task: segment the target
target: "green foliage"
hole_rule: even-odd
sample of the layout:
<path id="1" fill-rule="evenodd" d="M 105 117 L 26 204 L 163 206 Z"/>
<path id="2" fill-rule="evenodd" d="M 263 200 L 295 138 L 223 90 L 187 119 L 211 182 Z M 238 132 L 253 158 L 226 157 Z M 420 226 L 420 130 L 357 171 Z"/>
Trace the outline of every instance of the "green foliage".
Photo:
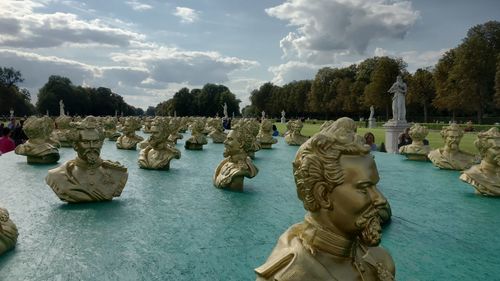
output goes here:
<path id="1" fill-rule="evenodd" d="M 24 81 L 20 72 L 12 68 L 0 67 L 0 115 L 10 115 L 10 110 L 13 109 L 16 116 L 22 116 L 29 115 L 33 114 L 35 110 L 33 105 L 30 103 L 30 99 L 31 95 L 27 89 L 22 88 L 20 89 L 16 84 Z"/>
<path id="2" fill-rule="evenodd" d="M 202 89 L 192 89 L 191 91 L 187 88 L 183 88 L 174 94 L 174 97 L 166 101 L 159 103 L 156 107 L 156 115 L 161 116 L 173 116 L 175 112 L 179 116 L 214 116 L 216 115 L 223 116 L 223 107 L 226 102 L 227 106 L 227 110 L 230 117 L 233 113 L 236 115 L 240 115 L 239 108 L 239 103 L 241 102 L 226 86 L 207 83 Z"/>
<path id="3" fill-rule="evenodd" d="M 141 115 L 145 112 L 140 108 L 136 108 L 126 103 L 121 96 L 104 87 L 94 88 L 78 86 L 73 85 L 69 78 L 54 75 L 49 77 L 48 82 L 39 90 L 38 99 L 36 106 L 37 110 L 40 114 L 44 114 L 48 111 L 50 115 L 59 115 L 59 101 L 62 100 L 65 106 L 65 111 L 71 115 L 79 115 L 83 116 L 87 115 L 102 116 L 119 114 L 128 115 Z"/>
<path id="4" fill-rule="evenodd" d="M 8 88 L 24 81 L 20 72 L 11 67 L 9 68 L 4 67 L 0 67 L 0 86 L 2 86 Z"/>
<path id="5" fill-rule="evenodd" d="M 424 115 L 424 122 L 427 122 L 428 110 L 431 104 L 432 100 L 436 94 L 433 76 L 432 72 L 427 69 L 418 69 L 414 74 L 409 76 L 408 90 L 407 97 L 407 103 L 412 104 L 417 104 L 422 106 Z"/>

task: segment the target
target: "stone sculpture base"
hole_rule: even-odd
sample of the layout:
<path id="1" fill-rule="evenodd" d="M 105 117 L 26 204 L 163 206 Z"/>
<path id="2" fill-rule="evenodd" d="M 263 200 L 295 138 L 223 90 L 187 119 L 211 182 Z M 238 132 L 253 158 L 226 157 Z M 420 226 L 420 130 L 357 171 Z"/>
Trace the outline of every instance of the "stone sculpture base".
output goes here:
<path id="1" fill-rule="evenodd" d="M 139 168 L 149 170 L 155 170 L 168 171 L 170 168 L 170 162 L 168 163 L 164 166 L 159 168 L 151 168 L 139 165 Z"/>
<path id="2" fill-rule="evenodd" d="M 248 157 L 252 158 L 250 159 L 255 159 L 255 152 L 251 151 L 253 152 L 249 152 L 247 153 Z"/>
<path id="3" fill-rule="evenodd" d="M 286 124 L 286 118 L 282 117 L 281 119 L 281 123 L 284 124 Z"/>
<path id="4" fill-rule="evenodd" d="M 186 142 L 184 147 L 186 148 L 184 149 L 193 150 L 203 150 L 203 144 L 194 143 L 190 143 Z"/>
<path id="5" fill-rule="evenodd" d="M 67 141 L 60 141 L 60 146 L 63 147 L 71 147 L 73 146 L 71 142 Z"/>
<path id="6" fill-rule="evenodd" d="M 27 163 L 30 164 L 52 164 L 57 162 L 60 158 L 60 154 L 58 153 L 52 153 L 54 154 L 49 154 L 42 156 L 27 156 Z"/>
<path id="7" fill-rule="evenodd" d="M 399 152 L 398 147 L 398 142 L 399 142 L 398 138 L 401 133 L 403 133 L 406 128 L 411 126 L 412 124 L 405 121 L 393 121 L 391 120 L 386 123 L 382 126 L 386 129 L 385 136 L 385 143 L 386 149 L 388 153 L 397 153 Z"/>
<path id="8" fill-rule="evenodd" d="M 243 191 L 244 178 L 243 176 L 239 176 L 237 177 L 233 177 L 233 179 L 228 185 L 223 187 L 223 189 L 224 189 L 241 192 Z"/>
<path id="9" fill-rule="evenodd" d="M 261 149 L 272 149 L 272 143 L 261 143 Z"/>
<path id="10" fill-rule="evenodd" d="M 368 119 L 368 127 L 371 128 L 375 128 L 376 126 L 376 120 L 375 118 L 372 118 Z"/>

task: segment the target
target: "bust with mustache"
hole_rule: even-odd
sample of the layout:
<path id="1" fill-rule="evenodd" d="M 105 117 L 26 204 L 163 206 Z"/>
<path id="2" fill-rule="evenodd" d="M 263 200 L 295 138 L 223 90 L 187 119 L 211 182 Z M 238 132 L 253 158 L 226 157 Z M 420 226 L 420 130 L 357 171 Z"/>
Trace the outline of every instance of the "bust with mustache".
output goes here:
<path id="1" fill-rule="evenodd" d="M 394 280 L 395 270 L 394 263 L 389 253 L 378 245 L 381 240 L 381 223 L 383 214 L 387 214 L 387 201 L 376 186 L 379 180 L 378 172 L 373 158 L 370 154 L 370 148 L 364 145 L 363 137 L 356 135 L 356 123 L 351 118 L 340 118 L 320 131 L 301 146 L 296 155 L 293 164 L 294 177 L 297 189 L 297 194 L 307 212 L 304 221 L 292 226 L 282 234 L 266 262 L 255 270 L 258 281 L 271 280 L 303 281 L 316 280 Z"/>
<path id="2" fill-rule="evenodd" d="M 127 168 L 116 162 L 101 159 L 100 154 L 105 136 L 103 129 L 99 126 L 96 118 L 92 116 L 88 116 L 83 121 L 76 123 L 72 123 L 72 128 L 67 137 L 72 140 L 74 150 L 77 152 L 77 157 L 66 162 L 57 168 L 49 170 L 48 174 L 46 178 L 46 182 L 61 200 L 70 203 L 74 203 L 100 201 L 108 201 L 116 197 L 120 196 L 128 178 Z"/>
<path id="3" fill-rule="evenodd" d="M 444 147 L 436 149 L 431 151 L 428 155 L 429 160 L 431 160 L 434 165 L 442 169 L 457 170 L 464 170 L 469 168 L 477 162 L 477 160 L 475 156 L 469 153 L 463 151 L 459 149 L 459 145 L 462 138 L 464 134 L 463 130 L 456 124 L 450 124 L 452 125 L 443 127 L 441 131 L 441 135 L 444 140 Z"/>
<path id="4" fill-rule="evenodd" d="M 480 164 L 472 166 L 472 167 L 464 171 L 460 177 L 460 179 L 472 185 L 475 189 L 477 193 L 487 196 L 493 196 L 497 197 L 500 196 L 500 133 L 498 128 L 494 127 L 485 132 L 479 133 L 475 142 L 474 143 L 481 155 L 482 159 Z"/>

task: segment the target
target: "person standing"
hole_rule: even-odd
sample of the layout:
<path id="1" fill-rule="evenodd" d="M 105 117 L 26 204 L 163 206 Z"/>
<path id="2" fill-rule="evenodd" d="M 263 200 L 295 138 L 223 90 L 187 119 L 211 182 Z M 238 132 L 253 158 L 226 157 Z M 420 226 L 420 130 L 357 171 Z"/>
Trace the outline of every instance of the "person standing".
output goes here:
<path id="1" fill-rule="evenodd" d="M 8 127 L 4 127 L 6 128 L 3 128 L 3 135 L 4 136 L 0 137 L 0 152 L 3 154 L 14 150 L 15 148 L 16 147 L 14 142 L 10 136 L 12 131 Z"/>

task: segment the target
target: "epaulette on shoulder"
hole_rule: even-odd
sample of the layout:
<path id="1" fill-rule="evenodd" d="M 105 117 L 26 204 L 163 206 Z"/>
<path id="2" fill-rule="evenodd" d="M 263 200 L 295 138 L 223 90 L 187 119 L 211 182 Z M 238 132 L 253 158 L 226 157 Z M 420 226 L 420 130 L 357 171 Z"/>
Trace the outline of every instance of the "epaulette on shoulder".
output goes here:
<path id="1" fill-rule="evenodd" d="M 102 164 L 103 167 L 108 168 L 114 169 L 122 171 L 127 171 L 127 169 L 126 167 L 122 165 L 117 161 L 104 160 Z"/>
<path id="2" fill-rule="evenodd" d="M 286 252 L 282 254 L 267 261 L 262 265 L 259 267 L 255 268 L 255 271 L 258 275 L 263 277 L 267 279 L 268 278 L 275 275 L 277 273 L 282 269 L 286 267 L 293 259 L 294 257 L 294 253 L 292 252 Z"/>

